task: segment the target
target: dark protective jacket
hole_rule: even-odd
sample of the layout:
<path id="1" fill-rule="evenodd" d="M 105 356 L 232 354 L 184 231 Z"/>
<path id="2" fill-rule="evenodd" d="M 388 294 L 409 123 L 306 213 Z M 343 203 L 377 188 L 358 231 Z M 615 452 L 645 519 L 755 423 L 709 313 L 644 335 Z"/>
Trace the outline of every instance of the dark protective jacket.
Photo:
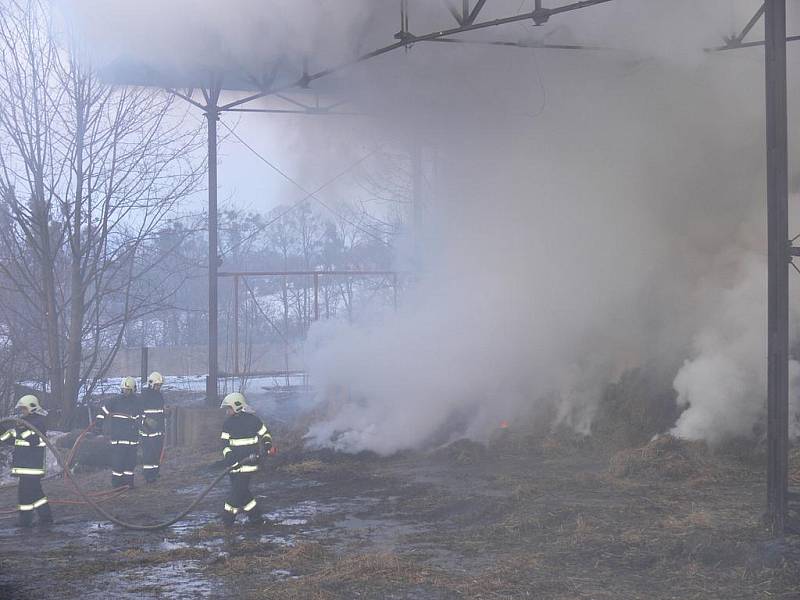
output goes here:
<path id="1" fill-rule="evenodd" d="M 45 472 L 45 457 L 46 443 L 31 429 L 19 425 L 0 434 L 0 442 L 10 442 L 13 438 L 14 448 L 12 462 L 12 475 L 34 475 L 43 476 Z M 32 413 L 22 419 L 38 429 L 46 435 L 46 419 L 43 415 Z"/>
<path id="2" fill-rule="evenodd" d="M 95 418 L 96 423 L 103 433 L 111 439 L 111 444 L 138 445 L 139 432 L 141 417 L 140 413 L 139 402 L 135 394 L 120 394 L 107 401 L 101 406 L 100 411 Z"/>
<path id="3" fill-rule="evenodd" d="M 268 451 L 272 446 L 272 437 L 267 427 L 255 413 L 239 412 L 224 420 L 221 437 L 225 444 L 223 454 L 228 465 L 236 465 L 230 473 L 251 473 L 258 470 L 258 465 L 239 465 L 240 461 L 253 454 L 261 456 L 263 447 L 263 452 Z"/>
<path id="4" fill-rule="evenodd" d="M 142 426 L 139 434 L 143 437 L 156 437 L 164 434 L 165 428 L 164 399 L 161 392 L 150 388 L 144 388 L 141 393 L 140 398 L 140 410 L 142 417 Z"/>

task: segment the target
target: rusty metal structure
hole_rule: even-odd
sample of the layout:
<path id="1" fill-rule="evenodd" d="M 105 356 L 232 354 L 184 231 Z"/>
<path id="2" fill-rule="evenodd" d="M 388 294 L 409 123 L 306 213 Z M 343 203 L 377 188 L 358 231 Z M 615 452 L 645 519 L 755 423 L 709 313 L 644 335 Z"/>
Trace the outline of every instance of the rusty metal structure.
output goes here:
<path id="1" fill-rule="evenodd" d="M 590 46 L 531 42 L 477 41 L 458 38 L 460 34 L 526 21 L 541 25 L 556 17 L 608 3 L 614 0 L 586 0 L 557 5 L 541 0 L 534 0 L 534 10 L 481 21 L 489 0 L 461 0 L 461 7 L 445 2 L 455 22 L 454 27 L 418 34 L 409 29 L 409 0 L 398 0 L 400 7 L 400 29 L 394 36 L 395 41 L 360 55 L 345 63 L 310 73 L 305 63 L 301 74 L 287 78 L 279 61 L 266 73 L 253 75 L 233 72 L 205 74 L 202 81 L 171 80 L 150 72 L 128 72 L 123 83 L 163 87 L 202 111 L 208 122 L 209 313 L 208 338 L 209 404 L 217 400 L 218 358 L 218 305 L 217 295 L 219 256 L 217 241 L 217 123 L 223 113 L 245 112 L 320 115 L 347 114 L 337 110 L 339 103 L 323 106 L 286 98 L 290 90 L 307 90 L 317 81 L 354 65 L 418 43 L 432 42 L 495 44 L 525 48 L 548 48 L 568 50 L 593 50 Z M 788 232 L 788 179 L 787 42 L 800 41 L 800 35 L 786 36 L 786 0 L 765 0 L 740 33 L 725 39 L 723 44 L 711 51 L 726 51 L 764 46 L 765 50 L 765 90 L 768 238 L 768 472 L 767 497 L 768 519 L 777 535 L 798 527 L 789 522 L 790 502 L 799 499 L 800 495 L 790 492 L 788 485 L 788 363 L 789 359 L 788 272 L 793 257 L 800 256 L 800 247 L 794 246 Z M 279 99 L 289 103 L 288 107 L 253 107 L 245 105 L 268 98 Z M 763 40 L 751 41 L 746 38 L 763 18 L 765 34 Z M 243 97 L 220 104 L 222 91 L 245 92 Z M 226 277 L 255 275 L 251 273 L 225 273 Z"/>

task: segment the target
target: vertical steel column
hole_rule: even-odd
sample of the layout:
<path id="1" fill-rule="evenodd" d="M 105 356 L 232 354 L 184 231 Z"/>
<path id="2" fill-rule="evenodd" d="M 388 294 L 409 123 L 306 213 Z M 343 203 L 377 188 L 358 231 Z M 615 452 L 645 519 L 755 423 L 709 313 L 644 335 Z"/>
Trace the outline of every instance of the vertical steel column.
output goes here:
<path id="1" fill-rule="evenodd" d="M 217 180 L 217 122 L 219 115 L 217 104 L 220 90 L 211 89 L 208 95 L 209 99 L 206 109 L 208 132 L 208 260 L 208 359 L 207 402 L 209 406 L 216 406 L 218 393 L 218 282 L 217 278 L 218 266 L 218 249 Z"/>
<path id="2" fill-rule="evenodd" d="M 318 297 L 319 289 L 319 274 L 315 272 L 313 276 L 314 294 L 314 320 L 317 321 L 319 320 L 319 301 Z"/>
<path id="3" fill-rule="evenodd" d="M 787 106 L 786 27 L 786 0 L 765 0 L 765 50 L 767 178 L 768 240 L 768 424 L 767 509 L 770 522 L 775 534 L 780 535 L 784 531 L 787 508 L 788 476 L 788 331 L 789 324 L 788 305 L 788 262 L 790 257 L 788 227 L 788 173 Z"/>
<path id="4" fill-rule="evenodd" d="M 422 237 L 423 215 L 422 207 L 423 200 L 422 155 L 422 151 L 419 139 L 412 140 L 411 158 L 412 182 L 412 199 L 415 269 L 421 269 L 421 260 L 422 249 L 421 245 Z"/>
<path id="5" fill-rule="evenodd" d="M 234 278 L 234 375 L 238 377 L 239 373 L 239 275 L 235 275 Z"/>
<path id="6" fill-rule="evenodd" d="M 141 375 L 140 385 L 141 389 L 145 387 L 148 377 L 148 346 L 142 346 L 141 351 L 140 375 Z"/>

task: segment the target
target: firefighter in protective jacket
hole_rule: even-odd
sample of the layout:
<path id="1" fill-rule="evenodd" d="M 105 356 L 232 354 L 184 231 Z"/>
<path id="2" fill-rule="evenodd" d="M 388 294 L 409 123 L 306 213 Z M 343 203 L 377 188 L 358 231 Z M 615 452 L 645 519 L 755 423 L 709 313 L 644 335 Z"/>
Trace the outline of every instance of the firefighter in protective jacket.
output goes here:
<path id="1" fill-rule="evenodd" d="M 134 470 L 136 462 L 141 418 L 139 404 L 135 396 L 136 384 L 132 377 L 125 377 L 121 383 L 121 395 L 114 397 L 102 405 L 99 413 L 95 418 L 97 428 L 110 438 L 112 449 L 111 455 L 112 469 L 112 487 L 116 488 L 126 486 L 134 487 Z"/>
<path id="2" fill-rule="evenodd" d="M 41 486 L 41 480 L 45 473 L 45 461 L 46 443 L 32 430 L 20 424 L 0 434 L 0 441 L 10 443 L 13 439 L 14 447 L 12 465 L 12 475 L 19 477 L 18 496 L 19 523 L 20 527 L 31 527 L 33 523 L 33 514 L 36 509 L 41 524 L 52 524 L 51 508 Z M 24 421 L 46 434 L 46 411 L 41 407 L 35 395 L 25 395 L 17 402 L 16 407 Z"/>
<path id="3" fill-rule="evenodd" d="M 163 378 L 161 374 L 153 371 L 148 378 L 147 387 L 143 389 L 140 395 L 140 404 L 142 419 L 142 425 L 139 432 L 142 451 L 142 463 L 145 480 L 149 483 L 155 482 L 159 475 L 161 456 L 164 444 L 165 418 L 164 400 L 161 390 L 163 383 Z"/>
<path id="4" fill-rule="evenodd" d="M 221 435 L 224 445 L 223 454 L 228 465 L 233 467 L 229 474 L 231 487 L 228 498 L 224 506 L 223 521 L 226 525 L 232 525 L 239 513 L 245 514 L 251 523 L 262 523 L 261 510 L 249 488 L 251 476 L 259 470 L 260 457 L 272 448 L 272 438 L 267 426 L 248 407 L 244 396 L 240 393 L 230 393 L 224 399 L 220 408 L 226 408 L 228 417 L 224 422 Z"/>

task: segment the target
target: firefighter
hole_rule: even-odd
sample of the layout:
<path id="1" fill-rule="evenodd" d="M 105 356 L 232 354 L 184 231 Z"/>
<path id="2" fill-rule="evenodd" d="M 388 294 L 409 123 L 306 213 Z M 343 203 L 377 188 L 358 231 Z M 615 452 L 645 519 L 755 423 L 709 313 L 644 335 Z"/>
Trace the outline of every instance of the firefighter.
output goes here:
<path id="1" fill-rule="evenodd" d="M 18 425 L 0 435 L 0 441 L 5 442 L 13 439 L 14 447 L 12 463 L 12 475 L 19 477 L 18 496 L 19 526 L 27 528 L 33 526 L 33 514 L 36 509 L 40 525 L 50 525 L 53 521 L 50 506 L 41 486 L 41 480 L 45 473 L 45 461 L 46 443 L 31 429 Z M 25 395 L 16 403 L 16 408 L 23 420 L 46 434 L 46 419 L 47 411 L 42 408 L 36 396 L 32 395 Z"/>
<path id="2" fill-rule="evenodd" d="M 142 463 L 145 480 L 149 483 L 155 482 L 159 476 L 160 463 L 164 442 L 165 419 L 164 408 L 164 399 L 160 390 L 163 384 L 163 377 L 159 372 L 154 372 L 149 375 L 147 382 L 147 387 L 143 389 L 140 395 L 140 404 L 142 419 L 142 426 L 139 433 L 142 450 Z"/>
<path id="3" fill-rule="evenodd" d="M 98 429 L 110 438 L 112 447 L 111 457 L 112 467 L 112 487 L 117 488 L 124 486 L 134 487 L 134 471 L 139 443 L 140 415 L 139 404 L 135 396 L 136 386 L 135 380 L 131 377 L 125 377 L 121 383 L 121 395 L 112 398 L 102 405 L 99 413 L 96 417 L 96 425 Z"/>
<path id="4" fill-rule="evenodd" d="M 221 403 L 221 407 L 226 409 L 227 418 L 224 422 L 221 435 L 224 444 L 223 455 L 228 465 L 233 467 L 229 474 L 230 486 L 229 496 L 224 506 L 223 523 L 227 526 L 232 526 L 238 513 L 247 515 L 249 523 L 262 524 L 261 510 L 249 488 L 251 476 L 259 470 L 260 457 L 272 449 L 272 438 L 267 426 L 250 410 L 243 395 L 239 392 L 228 394 Z"/>

